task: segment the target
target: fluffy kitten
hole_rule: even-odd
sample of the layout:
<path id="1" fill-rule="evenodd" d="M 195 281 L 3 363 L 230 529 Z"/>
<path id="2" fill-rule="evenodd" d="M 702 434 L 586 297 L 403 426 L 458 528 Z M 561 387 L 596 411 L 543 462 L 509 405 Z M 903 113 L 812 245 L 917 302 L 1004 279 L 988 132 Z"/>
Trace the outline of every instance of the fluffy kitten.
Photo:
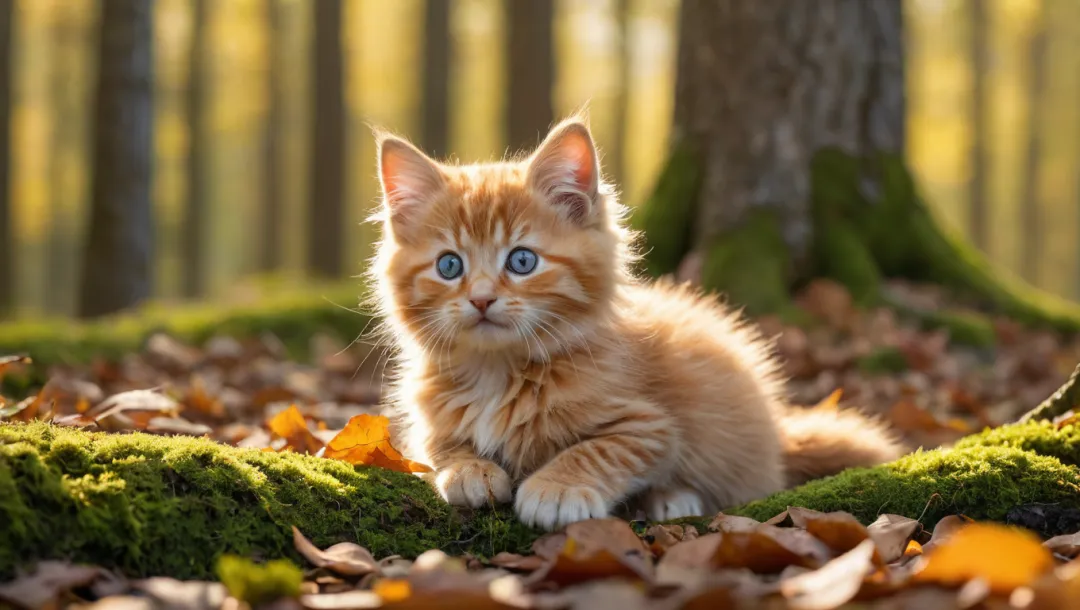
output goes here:
<path id="1" fill-rule="evenodd" d="M 783 402 L 777 364 L 757 332 L 713 299 L 668 282 L 645 285 L 630 275 L 631 239 L 613 189 L 602 181 L 597 153 L 587 126 L 576 118 L 558 124 L 532 156 L 520 161 L 463 166 L 436 163 L 403 139 L 384 135 L 379 140 L 383 235 L 373 267 L 381 307 L 399 348 L 400 366 L 391 397 L 406 423 L 406 450 L 435 468 L 434 484 L 447 502 L 473 507 L 512 500 L 522 522 L 547 528 L 605 515 L 625 499 L 639 499 L 652 520 L 708 514 L 850 466 L 874 464 L 897 457 L 902 451 L 880 424 L 849 411 L 790 409 Z"/>

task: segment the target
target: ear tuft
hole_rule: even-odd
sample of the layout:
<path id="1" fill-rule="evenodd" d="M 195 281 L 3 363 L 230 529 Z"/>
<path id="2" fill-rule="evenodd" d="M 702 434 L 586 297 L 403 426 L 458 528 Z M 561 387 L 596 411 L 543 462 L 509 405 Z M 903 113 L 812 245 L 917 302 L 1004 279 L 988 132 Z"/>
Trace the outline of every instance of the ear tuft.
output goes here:
<path id="1" fill-rule="evenodd" d="M 530 186 L 547 199 L 550 204 L 558 208 L 565 217 L 574 222 L 582 223 L 594 212 L 599 188 L 600 171 L 597 152 L 588 127 L 581 119 L 575 117 L 564 121 L 554 127 L 530 159 L 529 163 L 528 178 Z"/>
<path id="2" fill-rule="evenodd" d="M 437 164 L 417 148 L 405 140 L 385 133 L 377 133 L 378 161 L 380 180 L 382 187 L 384 206 L 388 209 L 392 222 L 410 218 L 434 195 L 440 192 L 445 186 L 443 175 Z"/>

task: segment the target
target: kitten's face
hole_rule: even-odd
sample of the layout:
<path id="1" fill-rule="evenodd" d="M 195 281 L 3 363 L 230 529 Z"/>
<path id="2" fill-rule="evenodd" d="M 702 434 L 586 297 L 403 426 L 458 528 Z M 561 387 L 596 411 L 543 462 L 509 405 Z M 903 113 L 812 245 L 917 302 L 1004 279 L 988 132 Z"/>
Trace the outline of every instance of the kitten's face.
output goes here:
<path id="1" fill-rule="evenodd" d="M 524 162 L 458 167 L 437 164 L 403 141 L 389 138 L 381 143 L 380 170 L 384 188 L 385 237 L 379 251 L 379 275 L 390 312 L 402 328 L 433 354 L 462 348 L 480 351 L 510 350 L 536 358 L 580 339 L 581 328 L 609 303 L 617 276 L 619 236 L 612 230 L 599 189 L 599 169 L 591 138 L 583 124 L 573 122 L 558 126 L 530 159 Z"/>

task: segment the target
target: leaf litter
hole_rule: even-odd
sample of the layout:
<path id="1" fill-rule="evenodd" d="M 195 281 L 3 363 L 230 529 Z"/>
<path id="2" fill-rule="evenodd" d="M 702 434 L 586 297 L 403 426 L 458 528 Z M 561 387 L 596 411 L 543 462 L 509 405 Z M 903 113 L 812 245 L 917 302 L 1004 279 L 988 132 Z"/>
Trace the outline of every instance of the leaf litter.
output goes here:
<path id="1" fill-rule="evenodd" d="M 620 608 L 962 608 L 1080 608 L 1080 532 L 1044 540 L 1014 527 L 973 522 L 960 514 L 944 518 L 930 533 L 909 517 L 884 514 L 866 527 L 849 515 L 792 507 L 766 522 L 720 513 L 701 531 L 686 523 L 634 527 L 615 518 L 582 522 L 536 540 L 532 554 L 460 558 L 433 550 L 412 561 L 391 557 L 378 559 L 350 540 L 320 550 L 294 530 L 296 551 L 309 564 L 301 596 L 272 603 L 274 608 Z M 245 341 L 215 336 L 199 348 L 158 332 L 140 350 L 117 361 L 98 360 L 87 366 L 52 365 L 41 390 L 21 399 L 0 395 L 0 421 L 42 420 L 93 430 L 205 436 L 226 444 L 272 451 L 289 451 L 414 473 L 431 470 L 406 458 L 392 443 L 392 428 L 381 407 L 381 353 L 365 355 L 325 334 L 312 337 L 313 365 L 289 361 L 277 338 L 267 335 Z M 951 340 L 947 331 L 929 330 L 886 309 L 858 310 L 841 287 L 823 280 L 806 287 L 796 303 L 821 323 L 811 328 L 789 326 L 769 317 L 757 319 L 765 333 L 776 337 L 794 402 L 828 410 L 852 405 L 885 418 L 913 446 L 944 446 L 968 433 L 1010 421 L 1059 387 L 1080 359 L 1080 340 L 1027 330 L 1007 320 L 993 320 L 996 348 L 970 347 Z M 0 600 L 19 608 L 242 608 L 219 583 L 181 582 L 166 578 L 129 581 L 94 567 L 45 561 L 0 587 Z M 943 304 L 941 296 L 918 287 L 893 285 L 892 295 L 922 310 Z M 25 355 L 0 356 L 0 381 L 24 378 L 36 365 Z M 1037 524 L 1057 516 L 1053 506 L 1016 507 L 1026 519 L 1009 519 L 1041 531 Z M 1054 420 L 1060 427 L 1078 419 L 1072 411 Z"/>

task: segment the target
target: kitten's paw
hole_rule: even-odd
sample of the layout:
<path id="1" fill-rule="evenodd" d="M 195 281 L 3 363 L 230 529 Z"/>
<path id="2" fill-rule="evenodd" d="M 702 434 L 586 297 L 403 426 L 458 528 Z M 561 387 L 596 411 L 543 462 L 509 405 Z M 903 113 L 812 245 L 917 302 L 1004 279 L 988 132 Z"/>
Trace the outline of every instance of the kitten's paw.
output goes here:
<path id="1" fill-rule="evenodd" d="M 704 510 L 704 503 L 700 495 L 693 490 L 682 488 L 675 489 L 652 489 L 647 492 L 644 504 L 649 520 L 662 521 L 692 516 L 703 516 Z"/>
<path id="2" fill-rule="evenodd" d="M 578 521 L 594 518 L 603 518 L 608 516 L 608 510 L 602 495 L 595 489 L 583 486 L 570 486 L 535 477 L 531 477 L 524 482 L 516 493 L 515 510 L 520 520 L 528 525 L 550 530 Z"/>
<path id="3" fill-rule="evenodd" d="M 435 485 L 440 494 L 449 504 L 477 508 L 488 504 L 493 501 L 497 503 L 508 503 L 511 499 L 511 480 L 508 474 L 499 466 L 491 461 L 478 459 L 454 463 L 439 472 L 435 479 Z"/>

